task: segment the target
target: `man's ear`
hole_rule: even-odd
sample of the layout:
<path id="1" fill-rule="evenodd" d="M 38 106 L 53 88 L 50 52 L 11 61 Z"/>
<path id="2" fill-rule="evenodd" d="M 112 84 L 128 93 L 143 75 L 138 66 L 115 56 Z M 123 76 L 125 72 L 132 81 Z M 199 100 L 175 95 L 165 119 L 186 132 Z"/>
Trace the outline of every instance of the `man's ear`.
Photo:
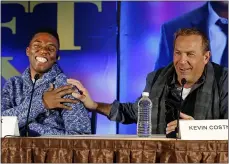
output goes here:
<path id="1" fill-rule="evenodd" d="M 30 48 L 28 46 L 26 49 L 26 55 L 29 56 L 29 52 Z"/>
<path id="2" fill-rule="evenodd" d="M 209 61 L 211 56 L 211 52 L 210 51 L 206 51 L 204 55 L 204 62 L 206 65 Z"/>

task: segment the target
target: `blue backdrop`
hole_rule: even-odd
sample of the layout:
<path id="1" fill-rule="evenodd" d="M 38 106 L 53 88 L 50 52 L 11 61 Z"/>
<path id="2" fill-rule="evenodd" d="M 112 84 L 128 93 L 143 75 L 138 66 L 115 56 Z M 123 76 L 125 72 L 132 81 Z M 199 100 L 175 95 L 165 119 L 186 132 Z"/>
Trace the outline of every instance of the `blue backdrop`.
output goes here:
<path id="1" fill-rule="evenodd" d="M 205 2 L 155 2 L 121 2 L 121 12 L 120 43 L 120 56 L 121 60 L 120 63 L 121 67 L 120 78 L 120 102 L 134 102 L 141 94 L 146 84 L 146 77 L 149 72 L 153 71 L 158 54 L 159 49 L 160 35 L 160 28 L 162 24 L 181 15 L 194 9 L 204 4 Z M 136 124 L 128 125 L 119 124 L 119 134 L 136 134 Z"/>
<path id="2" fill-rule="evenodd" d="M 15 4 L 7 3 L 2 5 L 2 74 L 1 78 L 3 87 L 6 80 L 11 77 L 22 73 L 29 64 L 29 62 L 25 52 L 26 47 L 29 43 L 32 32 L 41 27 L 47 26 L 58 30 L 60 37 L 60 59 L 58 62 L 67 76 L 81 81 L 89 91 L 93 99 L 97 101 L 112 102 L 116 97 L 116 66 L 117 62 L 116 55 L 116 2 L 107 2 L 78 3 L 70 2 L 44 3 L 36 4 L 36 2 L 19 2 Z M 111 122 L 105 117 L 98 114 L 97 131 L 98 134 L 116 134 L 116 122 Z"/>
<path id="3" fill-rule="evenodd" d="M 121 2 L 121 18 L 117 17 L 117 2 L 54 2 L 50 3 L 38 2 L 2 2 L 1 6 L 2 22 L 1 21 L 2 29 L 2 44 L 1 55 L 2 67 L 1 86 L 3 86 L 6 80 L 13 76 L 21 74 L 29 64 L 25 51 L 33 31 L 40 27 L 48 26 L 57 29 L 60 36 L 60 58 L 59 63 L 68 77 L 80 80 L 89 91 L 93 100 L 110 103 L 119 96 L 121 102 L 134 102 L 144 89 L 146 75 L 153 70 L 157 56 L 160 34 L 160 28 L 163 23 L 194 9 L 202 5 L 204 2 L 155 2 Z M 117 126 L 115 122 L 111 122 L 104 116 L 98 115 L 97 122 L 97 134 L 115 134 Z M 119 124 L 118 133 L 123 134 L 136 134 L 136 125 L 123 125 Z M 117 20 L 120 20 L 120 28 L 118 31 Z M 121 43 L 117 46 L 117 38 Z M 120 68 L 117 67 L 119 61 Z M 117 52 L 119 47 L 120 53 Z"/>

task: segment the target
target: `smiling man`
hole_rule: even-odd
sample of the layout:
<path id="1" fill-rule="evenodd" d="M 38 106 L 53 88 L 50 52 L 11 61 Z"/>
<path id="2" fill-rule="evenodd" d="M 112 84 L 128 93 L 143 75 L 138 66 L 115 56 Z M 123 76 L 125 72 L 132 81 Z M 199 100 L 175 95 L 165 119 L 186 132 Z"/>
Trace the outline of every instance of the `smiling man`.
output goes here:
<path id="1" fill-rule="evenodd" d="M 4 86 L 2 91 L 1 112 L 1 116 L 17 116 L 19 123 L 20 132 L 22 136 L 25 135 L 25 129 L 26 119 L 30 102 L 35 75 L 38 74 L 40 78 L 35 82 L 34 92 L 32 100 L 31 111 L 29 117 L 29 136 L 50 135 L 75 134 L 87 134 L 91 133 L 91 122 L 87 111 L 84 107 L 82 103 L 70 95 L 74 90 L 71 85 L 67 85 L 67 78 L 63 73 L 57 63 L 59 47 L 60 47 L 59 38 L 57 33 L 51 29 L 44 29 L 36 32 L 33 36 L 26 50 L 26 54 L 28 57 L 31 65 L 23 72 L 22 76 L 16 76 L 9 79 Z"/>
<path id="2" fill-rule="evenodd" d="M 180 118 L 183 119 L 195 119 L 199 120 L 212 119 L 224 119 L 228 118 L 228 73 L 227 69 L 209 61 L 210 55 L 209 46 L 209 42 L 205 35 L 196 29 L 195 28 L 179 29 L 175 35 L 174 45 L 173 62 L 166 67 L 154 72 L 148 74 L 145 87 L 144 92 L 149 92 L 149 97 L 152 102 L 152 133 L 156 134 L 168 134 L 169 137 L 175 137 L 175 133 L 177 113 L 178 109 L 181 109 Z M 87 108 L 98 112 L 107 116 L 111 120 L 117 121 L 123 123 L 128 124 L 137 122 L 138 106 L 138 100 L 134 103 L 122 103 L 115 101 L 111 104 L 99 103 L 92 100 L 86 88 L 78 81 L 73 79 L 69 79 L 68 83 L 75 85 L 83 92 L 83 95 L 76 93 L 71 94 L 82 101 Z M 181 101 L 182 102 L 180 106 L 181 81 L 184 77 L 187 81 L 184 87 Z"/>

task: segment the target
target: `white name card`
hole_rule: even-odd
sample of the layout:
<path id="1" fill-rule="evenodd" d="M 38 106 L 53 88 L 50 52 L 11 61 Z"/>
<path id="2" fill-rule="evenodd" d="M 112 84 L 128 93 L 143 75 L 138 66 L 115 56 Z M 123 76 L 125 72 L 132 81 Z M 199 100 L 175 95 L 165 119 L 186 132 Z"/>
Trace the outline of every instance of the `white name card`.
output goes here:
<path id="1" fill-rule="evenodd" d="M 15 116 L 1 116 L 1 123 L 2 131 L 1 135 L 2 133 L 1 137 L 5 137 L 7 135 L 20 136 L 19 130 L 17 117 Z"/>
<path id="2" fill-rule="evenodd" d="M 223 119 L 219 120 L 180 120 L 180 136 L 182 140 L 228 140 L 228 119 Z"/>

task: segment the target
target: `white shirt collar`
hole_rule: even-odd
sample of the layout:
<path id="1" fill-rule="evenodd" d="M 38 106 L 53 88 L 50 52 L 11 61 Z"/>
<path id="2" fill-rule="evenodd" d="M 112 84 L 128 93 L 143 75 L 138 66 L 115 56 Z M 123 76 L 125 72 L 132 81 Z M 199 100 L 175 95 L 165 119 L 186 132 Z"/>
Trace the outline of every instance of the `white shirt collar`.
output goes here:
<path id="1" fill-rule="evenodd" d="M 216 21 L 218 21 L 220 19 L 223 23 L 227 24 L 228 23 L 228 19 L 220 17 L 219 16 L 213 9 L 210 2 L 208 2 L 208 7 L 209 15 L 208 22 L 209 26 L 214 25 L 215 25 Z"/>

